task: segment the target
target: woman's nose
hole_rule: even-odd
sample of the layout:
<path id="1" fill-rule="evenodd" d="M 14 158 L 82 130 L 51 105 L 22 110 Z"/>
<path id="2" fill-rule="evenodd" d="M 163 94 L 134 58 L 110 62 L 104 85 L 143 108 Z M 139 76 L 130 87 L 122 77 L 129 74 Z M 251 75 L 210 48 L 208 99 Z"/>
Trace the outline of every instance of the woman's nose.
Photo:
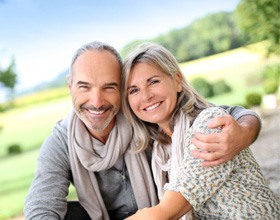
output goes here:
<path id="1" fill-rule="evenodd" d="M 145 101 L 150 101 L 154 96 L 153 92 L 148 89 L 143 89 L 142 92 L 142 100 Z"/>

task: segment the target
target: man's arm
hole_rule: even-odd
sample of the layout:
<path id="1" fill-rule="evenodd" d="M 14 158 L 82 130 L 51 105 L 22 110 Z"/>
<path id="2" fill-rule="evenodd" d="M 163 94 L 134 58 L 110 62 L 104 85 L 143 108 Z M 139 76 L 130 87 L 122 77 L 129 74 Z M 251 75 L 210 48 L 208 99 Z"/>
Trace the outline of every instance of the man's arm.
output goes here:
<path id="1" fill-rule="evenodd" d="M 68 194 L 68 189 L 70 182 L 70 169 L 67 151 L 66 146 L 65 139 L 57 135 L 52 135 L 43 144 L 39 154 L 38 161 L 38 167 L 36 172 L 35 177 L 29 190 L 25 203 L 24 211 L 25 219 L 44 219 L 48 220 L 55 219 L 64 219 L 65 214 L 67 210 L 67 202 L 66 197 Z"/>
<path id="2" fill-rule="evenodd" d="M 239 154 L 242 150 L 250 146 L 257 138 L 261 128 L 261 121 L 257 114 L 251 110 L 245 109 L 242 107 L 235 106 L 227 109 L 231 115 L 226 116 L 218 117 L 210 121 L 208 125 L 211 128 L 222 127 L 222 132 L 218 134 L 211 134 L 207 135 L 196 133 L 192 141 L 194 145 L 203 150 L 202 152 L 196 151 L 192 151 L 191 154 L 195 157 L 205 160 L 202 164 L 202 166 L 215 166 L 230 160 L 235 156 Z"/>

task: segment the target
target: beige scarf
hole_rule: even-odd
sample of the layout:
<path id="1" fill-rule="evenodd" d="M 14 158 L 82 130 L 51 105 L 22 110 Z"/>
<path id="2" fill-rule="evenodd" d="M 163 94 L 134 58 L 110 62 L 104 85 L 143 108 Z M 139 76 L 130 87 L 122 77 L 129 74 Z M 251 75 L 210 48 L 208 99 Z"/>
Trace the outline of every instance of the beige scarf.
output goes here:
<path id="1" fill-rule="evenodd" d="M 124 117 L 120 112 L 117 116 L 116 124 L 111 133 L 106 143 L 102 149 L 101 154 L 99 145 L 99 156 L 96 152 L 96 146 L 92 143 L 96 143 L 87 130 L 83 122 L 79 119 L 73 110 L 69 119 L 68 128 L 68 143 L 70 162 L 75 186 L 78 196 L 80 204 L 84 207 L 92 219 L 99 220 L 103 219 L 108 220 L 109 216 L 102 198 L 94 172 L 96 172 L 110 168 L 114 166 L 119 157 L 123 155 L 127 168 L 138 208 L 139 209 L 156 205 L 158 201 L 151 172 L 145 153 L 134 154 L 129 151 L 132 134 L 132 129 Z"/>
<path id="2" fill-rule="evenodd" d="M 168 179 L 167 176 L 168 174 L 169 179 L 174 178 L 173 175 L 174 171 L 178 170 L 180 165 L 183 160 L 184 152 L 183 148 L 188 146 L 182 146 L 186 133 L 190 126 L 190 121 L 184 113 L 181 110 L 175 124 L 174 131 L 172 135 L 172 142 L 171 146 L 162 145 L 155 140 L 153 147 L 152 160 L 152 169 L 154 177 L 155 182 L 158 190 L 158 196 L 161 201 L 164 193 L 164 186 Z M 191 220 L 191 211 L 181 218 L 183 220 Z"/>

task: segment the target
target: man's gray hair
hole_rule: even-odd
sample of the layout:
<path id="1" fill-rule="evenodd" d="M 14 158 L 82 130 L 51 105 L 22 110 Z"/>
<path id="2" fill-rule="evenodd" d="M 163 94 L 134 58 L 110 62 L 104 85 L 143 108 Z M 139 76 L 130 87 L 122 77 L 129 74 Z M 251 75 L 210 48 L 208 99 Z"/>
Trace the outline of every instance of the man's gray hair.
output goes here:
<path id="1" fill-rule="evenodd" d="M 97 41 L 93 41 L 93 42 L 88 43 L 79 48 L 75 53 L 72 59 L 69 72 L 70 82 L 72 83 L 73 76 L 72 69 L 73 64 L 74 64 L 78 57 L 87 51 L 107 51 L 114 55 L 121 68 L 122 68 L 122 59 L 120 55 L 115 48 L 110 45 L 106 43 Z"/>

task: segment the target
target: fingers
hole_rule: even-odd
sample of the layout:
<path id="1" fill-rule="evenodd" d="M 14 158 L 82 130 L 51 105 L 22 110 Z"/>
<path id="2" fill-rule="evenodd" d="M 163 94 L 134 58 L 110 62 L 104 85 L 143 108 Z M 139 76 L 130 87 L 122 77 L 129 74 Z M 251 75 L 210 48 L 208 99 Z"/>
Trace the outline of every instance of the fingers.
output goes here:
<path id="1" fill-rule="evenodd" d="M 225 116 L 221 116 L 214 118 L 208 122 L 208 127 L 210 128 L 214 128 L 228 126 L 232 121 L 233 120 L 234 120 L 232 116 L 230 115 L 223 115 Z"/>
<path id="2" fill-rule="evenodd" d="M 196 158 L 203 160 L 202 164 L 201 165 L 205 167 L 216 166 L 221 164 L 229 160 L 230 158 L 228 153 L 229 153 L 228 145 L 224 143 L 224 138 L 226 138 L 219 133 L 218 133 L 206 135 L 200 133 L 196 133 L 194 138 L 192 139 L 192 143 L 199 149 L 197 150 L 191 150 L 191 155 Z"/>
<path id="3" fill-rule="evenodd" d="M 225 142 L 226 135 L 221 135 L 221 133 L 207 134 L 196 133 L 193 139 L 192 138 L 192 142 L 195 146 L 203 151 L 213 152 L 214 151 L 220 151 L 221 149 L 221 144 Z"/>
<path id="4" fill-rule="evenodd" d="M 192 150 L 190 154 L 196 158 L 204 160 L 203 161 L 201 164 L 203 167 L 207 167 L 216 166 L 221 164 L 229 160 L 226 156 L 217 152 L 202 152 L 194 150 Z"/>
<path id="5" fill-rule="evenodd" d="M 191 150 L 191 155 L 196 158 L 201 159 L 205 161 L 213 161 L 217 160 L 221 158 L 221 154 L 220 154 L 216 152 L 207 152 L 203 151 L 203 152 L 195 150 Z"/>

